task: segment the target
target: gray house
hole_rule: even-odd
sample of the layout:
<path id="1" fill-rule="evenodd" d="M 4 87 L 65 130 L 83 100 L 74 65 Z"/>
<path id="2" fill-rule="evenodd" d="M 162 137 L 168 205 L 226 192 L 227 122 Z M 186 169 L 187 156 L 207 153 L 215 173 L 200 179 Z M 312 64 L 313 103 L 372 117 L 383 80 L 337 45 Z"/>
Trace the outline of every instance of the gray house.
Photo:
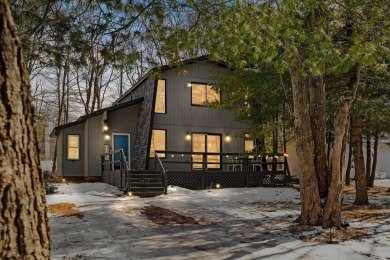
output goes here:
<path id="1" fill-rule="evenodd" d="M 184 61 L 180 71 L 185 70 L 186 74 L 178 73 L 178 69 L 166 66 L 162 67 L 158 79 L 152 78 L 153 69 L 134 86 L 115 102 L 112 106 L 81 117 L 75 122 L 56 127 L 51 135 L 57 137 L 58 171 L 59 175 L 67 178 L 89 180 L 93 179 L 100 180 L 108 166 L 112 168 L 118 168 L 118 162 L 102 166 L 102 159 L 107 159 L 107 153 L 119 149 L 123 149 L 125 159 L 128 163 L 130 169 L 135 175 L 141 171 L 151 171 L 156 170 L 156 163 L 164 169 L 164 173 L 169 172 L 168 183 L 195 188 L 203 188 L 221 181 L 214 179 L 205 182 L 205 171 L 212 173 L 206 176 L 222 174 L 229 176 L 228 172 L 243 170 L 243 165 L 233 163 L 236 158 L 253 148 L 253 141 L 248 140 L 248 127 L 234 120 L 233 112 L 214 108 L 208 105 L 224 97 L 214 89 L 216 72 L 225 66 L 209 61 L 207 55 L 197 58 Z M 244 186 L 248 184 L 248 175 L 242 180 L 238 186 Z M 228 186 L 232 186 L 238 182 L 233 180 Z M 158 151 L 158 161 L 155 157 L 155 151 Z M 184 176 L 185 172 L 192 174 Z M 196 182 L 203 182 L 199 186 Z M 113 159 L 118 161 L 119 157 Z"/>

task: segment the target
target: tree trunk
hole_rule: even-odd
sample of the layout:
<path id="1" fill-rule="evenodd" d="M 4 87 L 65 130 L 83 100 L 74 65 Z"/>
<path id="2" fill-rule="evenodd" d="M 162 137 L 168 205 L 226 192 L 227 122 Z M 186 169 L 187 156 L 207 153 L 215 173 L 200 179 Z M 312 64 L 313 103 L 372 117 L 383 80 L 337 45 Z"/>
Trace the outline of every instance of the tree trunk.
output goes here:
<path id="1" fill-rule="evenodd" d="M 309 99 L 308 83 L 303 80 L 298 78 L 298 74 L 295 68 L 290 68 L 290 73 L 292 81 L 292 91 L 294 103 L 293 113 L 294 119 L 294 129 L 296 137 L 296 149 L 300 165 L 301 171 L 300 193 L 301 197 L 301 209 L 300 224 L 305 225 L 318 225 L 322 222 L 321 205 L 317 176 L 315 170 L 314 145 L 312 135 L 310 118 Z"/>
<path id="2" fill-rule="evenodd" d="M 352 150 L 352 144 L 351 137 L 351 133 L 350 131 L 349 138 L 349 150 L 347 167 L 346 172 L 346 176 L 345 185 L 348 186 L 350 185 L 350 180 L 351 182 L 350 175 L 352 164 L 352 155 L 353 157 Z"/>
<path id="3" fill-rule="evenodd" d="M 313 134 L 315 157 L 315 171 L 317 175 L 320 194 L 320 198 L 325 198 L 328 192 L 329 184 L 327 173 L 327 165 L 326 142 L 326 131 L 325 98 L 325 85 L 322 78 L 319 78 L 314 81 L 313 85 L 310 89 L 311 117 L 311 124 L 314 130 Z"/>
<path id="4" fill-rule="evenodd" d="M 353 121 L 352 130 L 352 140 L 354 160 L 355 170 L 355 178 L 356 192 L 356 196 L 354 204 L 357 205 L 369 205 L 368 199 L 366 178 L 365 175 L 364 158 L 363 154 L 362 127 L 363 122 L 361 116 L 358 111 L 354 111 L 352 117 L 352 123 Z"/>
<path id="5" fill-rule="evenodd" d="M 0 16 L 1 20 L 0 35 L 0 146 L 0 205 L 1 210 L 0 219 L 0 259 L 48 259 L 50 255 L 50 241 L 48 233 L 48 221 L 46 212 L 44 182 L 42 173 L 39 167 L 37 136 L 34 128 L 33 115 L 29 85 L 29 76 L 25 65 L 20 42 L 11 14 L 8 1 L 0 1 Z"/>
<path id="6" fill-rule="evenodd" d="M 348 138 L 349 121 L 350 101 L 343 99 L 340 101 L 340 105 L 334 124 L 335 134 L 334 141 L 334 145 L 330 162 L 331 178 L 328 195 L 324 209 L 323 228 L 335 227 L 339 229 L 341 228 L 341 205 L 344 180 L 346 146 Z"/>
<path id="7" fill-rule="evenodd" d="M 369 185 L 371 173 L 371 134 L 369 129 L 366 136 L 367 141 L 366 139 L 366 181 L 367 185 Z"/>
<path id="8" fill-rule="evenodd" d="M 371 174 L 369 182 L 369 187 L 374 187 L 375 176 L 376 172 L 377 160 L 378 152 L 379 136 L 379 132 L 375 132 L 374 141 L 374 147 L 373 156 L 372 167 Z"/>

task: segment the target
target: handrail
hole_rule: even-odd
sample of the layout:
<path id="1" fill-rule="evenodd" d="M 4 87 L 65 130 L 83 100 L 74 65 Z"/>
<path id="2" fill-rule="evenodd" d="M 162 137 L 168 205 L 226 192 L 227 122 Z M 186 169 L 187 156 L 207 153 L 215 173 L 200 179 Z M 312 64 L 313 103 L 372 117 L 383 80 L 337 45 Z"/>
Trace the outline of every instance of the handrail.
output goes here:
<path id="1" fill-rule="evenodd" d="M 125 170 L 125 173 L 129 172 L 130 170 L 128 162 L 127 162 L 125 154 L 123 149 L 116 149 L 118 150 L 109 151 L 111 152 L 101 154 L 101 170 L 104 171 L 104 166 L 107 165 L 112 165 L 116 163 L 119 163 L 119 169 L 121 173 L 121 185 L 119 186 L 122 186 L 122 179 L 124 174 L 123 170 Z M 121 154 L 119 160 L 113 160 L 113 156 L 111 156 L 117 153 Z M 125 188 L 129 182 L 129 178 L 127 178 L 127 174 L 125 174 Z M 106 156 L 110 156 L 110 160 L 108 161 L 104 160 Z"/>
<path id="2" fill-rule="evenodd" d="M 160 168 L 160 180 L 164 179 L 164 191 L 166 195 L 167 193 L 167 185 L 168 187 L 167 180 L 167 176 L 166 171 L 160 158 L 159 157 L 157 151 L 155 154 L 155 171 L 156 169 L 156 164 L 158 161 Z"/>

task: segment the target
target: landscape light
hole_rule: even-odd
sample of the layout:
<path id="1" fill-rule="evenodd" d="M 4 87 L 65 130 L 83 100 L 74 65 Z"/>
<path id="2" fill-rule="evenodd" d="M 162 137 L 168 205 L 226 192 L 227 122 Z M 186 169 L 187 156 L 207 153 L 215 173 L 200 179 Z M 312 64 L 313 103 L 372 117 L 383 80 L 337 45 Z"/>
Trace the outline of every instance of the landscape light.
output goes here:
<path id="1" fill-rule="evenodd" d="M 66 182 L 66 179 L 64 178 L 61 180 L 64 182 Z"/>
<path id="2" fill-rule="evenodd" d="M 133 196 L 133 193 L 132 192 L 128 192 L 127 195 L 131 197 Z"/>
<path id="3" fill-rule="evenodd" d="M 220 189 L 221 187 L 221 186 L 218 182 L 215 186 L 216 189 Z"/>

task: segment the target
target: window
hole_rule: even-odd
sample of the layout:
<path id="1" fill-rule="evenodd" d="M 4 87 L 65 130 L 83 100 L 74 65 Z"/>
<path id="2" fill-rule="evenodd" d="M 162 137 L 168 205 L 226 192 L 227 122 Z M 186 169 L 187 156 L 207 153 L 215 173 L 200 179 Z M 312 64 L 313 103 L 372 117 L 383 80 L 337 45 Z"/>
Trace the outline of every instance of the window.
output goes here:
<path id="1" fill-rule="evenodd" d="M 191 85 L 192 101 L 191 105 L 200 105 L 200 106 L 209 104 L 220 101 L 220 93 L 218 93 L 215 89 L 214 90 L 212 85 L 203 84 L 199 83 L 192 83 Z"/>
<path id="2" fill-rule="evenodd" d="M 80 159 L 79 154 L 79 140 L 80 136 L 78 135 L 67 135 L 67 159 L 70 160 L 78 160 Z"/>
<path id="3" fill-rule="evenodd" d="M 211 153 L 221 153 L 221 135 L 217 134 L 212 134 L 194 133 L 192 136 L 192 152 Z M 204 160 L 209 164 L 205 165 L 205 169 L 221 169 L 220 160 L 220 155 L 207 155 L 207 158 Z M 193 155 L 193 162 L 203 162 L 203 155 Z M 193 169 L 201 169 L 203 168 L 202 164 L 193 164 Z"/>
<path id="4" fill-rule="evenodd" d="M 155 113 L 166 113 L 166 84 L 165 80 L 158 80 L 157 85 L 157 89 L 155 105 Z"/>
<path id="5" fill-rule="evenodd" d="M 254 141 L 250 139 L 250 135 L 249 134 L 245 134 L 244 147 L 245 145 L 245 153 L 246 153 L 250 154 L 248 158 L 253 158 L 253 151 L 254 145 Z"/>
<path id="6" fill-rule="evenodd" d="M 155 151 L 165 151 L 166 149 L 166 130 L 153 129 L 152 132 L 151 142 L 150 151 L 149 157 L 153 158 L 155 155 Z M 157 155 L 161 158 L 165 158 L 165 153 L 160 153 Z"/>

